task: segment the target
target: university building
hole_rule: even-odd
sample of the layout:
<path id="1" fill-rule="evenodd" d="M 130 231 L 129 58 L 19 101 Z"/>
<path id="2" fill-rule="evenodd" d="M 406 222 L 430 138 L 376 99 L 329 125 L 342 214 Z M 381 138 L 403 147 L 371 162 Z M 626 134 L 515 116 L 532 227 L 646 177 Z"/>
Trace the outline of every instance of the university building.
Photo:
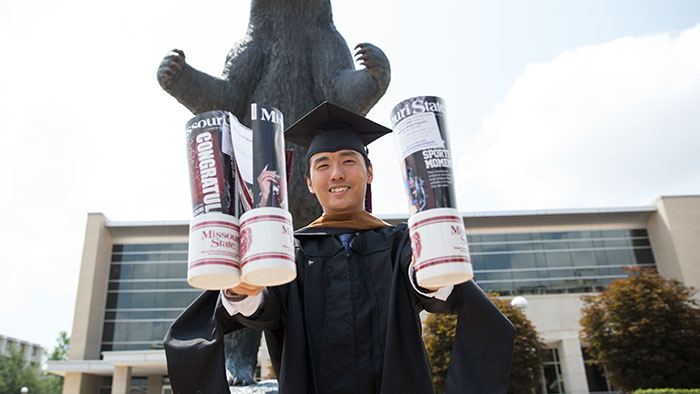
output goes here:
<path id="1" fill-rule="evenodd" d="M 614 279 L 626 277 L 625 266 L 653 267 L 665 277 L 678 279 L 686 285 L 700 288 L 700 256 L 696 248 L 700 233 L 700 196 L 661 197 L 651 206 L 621 208 L 472 213 L 463 213 L 477 283 L 486 291 L 495 291 L 504 296 L 524 295 L 529 303 L 525 312 L 549 347 L 549 357 L 543 368 L 545 392 L 575 394 L 613 392 L 599 369 L 589 363 L 585 344 L 580 340 L 581 296 L 601 290 Z M 165 394 L 170 392 L 162 340 L 169 325 L 200 292 L 186 284 L 188 221 L 156 222 L 111 222 L 101 213 L 92 213 L 88 218 L 68 361 L 48 362 L 49 372 L 65 376 L 64 394 L 131 393 Z M 261 348 L 260 363 L 263 376 L 269 364 L 265 350 Z M 378 215 L 391 223 L 405 221 L 407 217 Z"/>
<path id="2" fill-rule="evenodd" d="M 27 363 L 33 366 L 40 365 L 45 351 L 41 346 L 37 344 L 6 336 L 0 334 L 0 356 L 9 357 L 13 351 L 19 351 L 22 355 L 23 360 Z"/>

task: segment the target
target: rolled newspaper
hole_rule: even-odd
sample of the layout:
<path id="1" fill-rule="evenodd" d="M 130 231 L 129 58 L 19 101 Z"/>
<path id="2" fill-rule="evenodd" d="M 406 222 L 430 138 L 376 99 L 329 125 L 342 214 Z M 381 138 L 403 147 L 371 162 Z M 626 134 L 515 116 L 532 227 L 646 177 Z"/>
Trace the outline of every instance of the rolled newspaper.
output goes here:
<path id="1" fill-rule="evenodd" d="M 283 114 L 275 108 L 254 103 L 251 106 L 251 125 L 253 132 L 253 192 L 254 208 L 246 212 L 240 217 L 241 229 L 241 274 L 243 282 L 259 286 L 274 286 L 290 282 L 296 278 L 296 271 L 292 219 L 287 209 L 287 192 L 286 159 L 284 147 Z"/>
<path id="2" fill-rule="evenodd" d="M 233 115 L 224 111 L 211 111 L 196 116 L 187 123 L 187 149 L 192 200 L 193 218 L 190 224 L 188 255 L 188 282 L 191 286 L 202 289 L 215 290 L 236 287 L 240 282 L 239 233 L 238 220 L 235 215 L 236 202 L 235 183 L 236 174 L 230 130 L 230 125 Z"/>
<path id="3" fill-rule="evenodd" d="M 472 278 L 473 274 L 463 221 L 456 207 L 451 153 L 449 147 L 445 115 L 445 104 L 441 98 L 433 96 L 419 96 L 402 101 L 392 109 L 391 118 L 396 144 L 401 160 L 402 174 L 407 193 L 410 216 L 408 223 L 413 255 L 413 264 L 418 284 L 424 287 L 438 287 L 466 282 Z"/>

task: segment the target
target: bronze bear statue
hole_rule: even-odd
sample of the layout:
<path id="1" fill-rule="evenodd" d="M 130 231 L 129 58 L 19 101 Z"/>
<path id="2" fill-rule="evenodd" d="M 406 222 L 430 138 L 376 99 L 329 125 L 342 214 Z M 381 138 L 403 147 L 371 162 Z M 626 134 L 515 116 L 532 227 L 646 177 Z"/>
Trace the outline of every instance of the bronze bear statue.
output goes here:
<path id="1" fill-rule="evenodd" d="M 225 110 L 234 114 L 243 124 L 250 126 L 250 103 L 255 102 L 276 107 L 284 114 L 286 126 L 290 125 L 323 101 L 328 101 L 365 116 L 384 94 L 390 81 L 390 67 L 388 59 L 380 49 L 370 43 L 362 43 L 355 46 L 357 60 L 364 69 L 356 70 L 353 56 L 345 41 L 333 24 L 330 0 L 252 0 L 248 29 L 244 38 L 235 44 L 228 54 L 221 77 L 212 76 L 188 66 L 183 50 L 174 49 L 164 57 L 157 71 L 157 78 L 162 88 L 195 114 L 213 110 Z M 261 332 L 250 329 L 244 329 L 226 336 L 226 366 L 233 376 L 232 385 L 251 385 Z M 298 229 L 320 216 L 322 210 L 315 197 L 308 192 L 304 178 L 306 149 L 287 142 L 287 149 L 294 149 L 291 180 L 288 190 L 289 208 Z"/>

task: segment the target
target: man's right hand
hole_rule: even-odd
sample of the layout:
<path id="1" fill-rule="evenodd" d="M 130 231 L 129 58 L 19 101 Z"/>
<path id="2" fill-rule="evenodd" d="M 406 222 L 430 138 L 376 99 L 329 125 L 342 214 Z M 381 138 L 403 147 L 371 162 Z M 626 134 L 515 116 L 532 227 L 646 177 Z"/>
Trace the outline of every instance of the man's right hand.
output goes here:
<path id="1" fill-rule="evenodd" d="M 239 285 L 229 289 L 230 292 L 240 295 L 244 294 L 250 296 L 257 296 L 264 288 L 264 287 L 252 285 L 242 282 Z"/>

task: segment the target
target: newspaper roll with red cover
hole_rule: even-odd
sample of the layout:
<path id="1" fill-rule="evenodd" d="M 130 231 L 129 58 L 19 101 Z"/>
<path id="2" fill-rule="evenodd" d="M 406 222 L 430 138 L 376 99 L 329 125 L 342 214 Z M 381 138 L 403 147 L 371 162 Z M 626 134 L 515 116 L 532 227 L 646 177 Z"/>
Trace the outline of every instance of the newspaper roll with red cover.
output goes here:
<path id="1" fill-rule="evenodd" d="M 240 216 L 241 232 L 241 278 L 243 282 L 258 286 L 275 286 L 290 282 L 296 278 L 296 272 L 292 218 L 287 209 L 287 192 L 286 157 L 284 148 L 283 121 L 283 114 L 274 107 L 252 103 L 251 108 L 251 127 L 253 131 L 253 151 L 252 155 L 254 208 Z"/>
<path id="2" fill-rule="evenodd" d="M 396 143 L 401 162 L 402 174 L 408 198 L 410 217 L 408 223 L 411 240 L 414 267 L 418 284 L 424 287 L 438 287 L 466 282 L 472 278 L 473 274 L 463 220 L 456 206 L 452 165 L 452 158 L 449 146 L 445 116 L 446 110 L 444 102 L 441 98 L 433 96 L 419 96 L 402 101 L 392 109 L 391 118 Z"/>
<path id="3" fill-rule="evenodd" d="M 192 200 L 193 218 L 190 225 L 188 257 L 188 283 L 195 288 L 214 290 L 236 287 L 240 282 L 239 224 L 235 214 L 236 200 L 235 183 L 236 173 L 230 127 L 233 115 L 225 111 L 210 111 L 196 116 L 187 123 L 187 149 Z"/>

